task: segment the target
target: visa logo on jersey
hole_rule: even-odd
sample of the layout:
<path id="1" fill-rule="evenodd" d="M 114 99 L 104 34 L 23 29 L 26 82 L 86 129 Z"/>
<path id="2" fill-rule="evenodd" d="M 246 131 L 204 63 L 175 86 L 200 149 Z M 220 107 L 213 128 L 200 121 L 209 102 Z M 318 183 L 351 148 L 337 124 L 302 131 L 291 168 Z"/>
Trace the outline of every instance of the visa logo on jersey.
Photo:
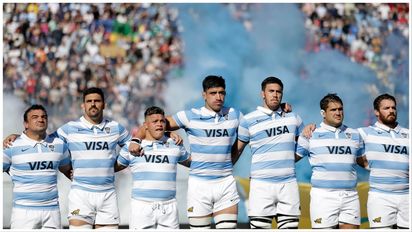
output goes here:
<path id="1" fill-rule="evenodd" d="M 286 126 L 277 126 L 279 127 L 270 128 L 272 129 L 265 130 L 268 137 L 274 136 L 282 134 L 289 133 L 288 127 Z"/>
<path id="2" fill-rule="evenodd" d="M 330 154 L 352 154 L 350 147 L 346 146 L 327 146 L 327 148 Z"/>
<path id="3" fill-rule="evenodd" d="M 389 153 L 402 154 L 408 154 L 407 149 L 407 147 L 398 145 L 387 145 L 383 144 L 385 152 Z"/>
<path id="4" fill-rule="evenodd" d="M 145 153 L 144 157 L 146 161 L 146 162 L 155 163 L 169 163 L 169 159 L 167 155 L 164 156 L 160 155 L 146 155 Z"/>
<path id="5" fill-rule="evenodd" d="M 214 129 L 206 130 L 206 129 L 204 130 L 208 138 L 209 137 L 228 137 L 229 135 L 228 130 L 226 129 Z"/>
<path id="6" fill-rule="evenodd" d="M 50 169 L 54 169 L 53 162 L 51 161 L 37 161 L 35 162 L 29 162 L 30 169 L 33 170 L 41 170 Z"/>
<path id="7" fill-rule="evenodd" d="M 85 145 L 87 150 L 109 150 L 108 142 L 103 142 L 99 141 L 97 142 L 84 142 Z"/>

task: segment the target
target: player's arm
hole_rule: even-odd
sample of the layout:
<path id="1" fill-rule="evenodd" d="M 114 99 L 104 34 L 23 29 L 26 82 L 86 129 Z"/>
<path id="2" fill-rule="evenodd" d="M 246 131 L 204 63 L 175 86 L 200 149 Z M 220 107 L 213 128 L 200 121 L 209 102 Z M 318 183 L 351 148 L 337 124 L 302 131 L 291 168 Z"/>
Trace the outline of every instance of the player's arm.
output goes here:
<path id="1" fill-rule="evenodd" d="M 12 144 L 19 136 L 19 134 L 10 134 L 12 135 L 8 135 L 3 141 L 3 149 L 9 148 Z"/>
<path id="2" fill-rule="evenodd" d="M 369 167 L 368 162 L 366 158 L 366 156 L 360 156 L 362 157 L 358 157 L 356 160 L 358 165 L 368 170 L 369 170 Z"/>
<path id="3" fill-rule="evenodd" d="M 183 166 L 190 168 L 191 160 L 191 155 L 189 158 L 183 161 L 179 162 L 178 163 Z"/>
<path id="4" fill-rule="evenodd" d="M 249 142 L 244 142 L 238 139 L 237 139 L 235 143 L 233 145 L 231 151 L 231 158 L 233 166 L 237 162 L 241 155 L 245 147 L 248 143 Z"/>
<path id="5" fill-rule="evenodd" d="M 117 160 L 114 165 L 114 171 L 117 172 L 118 172 L 128 167 L 123 165 Z"/>
<path id="6" fill-rule="evenodd" d="M 168 131 L 172 131 L 180 129 L 179 125 L 177 123 L 173 118 L 173 117 L 169 115 L 170 116 L 166 116 L 166 130 Z"/>
<path id="7" fill-rule="evenodd" d="M 65 165 L 59 166 L 59 171 L 70 180 L 72 180 L 72 166 L 71 164 L 67 164 Z"/>
<path id="8" fill-rule="evenodd" d="M 128 167 L 130 163 L 130 159 L 133 158 L 134 155 L 133 154 L 129 152 L 128 146 L 129 146 L 133 143 L 131 142 L 128 143 L 120 149 L 119 154 L 115 163 L 114 164 L 114 171 L 117 172 L 122 170 Z"/>

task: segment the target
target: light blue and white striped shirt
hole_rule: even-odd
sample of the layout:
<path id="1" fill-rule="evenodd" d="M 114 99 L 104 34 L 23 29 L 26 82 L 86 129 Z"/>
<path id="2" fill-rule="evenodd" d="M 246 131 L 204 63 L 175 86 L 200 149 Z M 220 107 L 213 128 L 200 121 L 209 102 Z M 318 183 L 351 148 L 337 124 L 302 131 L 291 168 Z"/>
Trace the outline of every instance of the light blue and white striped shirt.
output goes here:
<path id="1" fill-rule="evenodd" d="M 71 153 L 72 164 L 73 168 L 73 177 L 72 188 L 82 189 L 86 191 L 99 192 L 107 191 L 115 189 L 114 184 L 114 165 L 117 158 L 116 145 L 122 146 L 132 138 L 126 129 L 117 122 L 105 119 L 98 125 L 91 124 L 83 116 L 79 120 L 68 122 L 57 130 L 57 135 L 66 142 Z"/>
<path id="2" fill-rule="evenodd" d="M 240 120 L 242 116 L 241 112 L 233 108 L 223 107 L 221 111 L 217 113 L 204 107 L 178 112 L 173 117 L 178 126 L 187 132 L 190 145 L 191 157 L 190 176 L 203 179 L 217 179 L 226 177 L 232 175 L 231 148 L 237 138 L 237 131 Z"/>
<path id="3" fill-rule="evenodd" d="M 39 209 L 59 209 L 57 182 L 58 167 L 70 164 L 70 156 L 66 145 L 62 140 L 54 136 L 47 136 L 43 141 L 36 141 L 23 134 L 14 141 L 12 146 L 3 151 L 3 172 L 9 172 L 13 183 L 13 207 L 17 207 Z"/>
<path id="4" fill-rule="evenodd" d="M 131 170 L 133 179 L 132 196 L 133 199 L 147 201 L 164 201 L 174 199 L 176 195 L 176 180 L 177 164 L 188 159 L 189 155 L 183 146 L 176 145 L 172 139 L 164 137 L 158 141 L 143 140 L 141 145 L 145 155 L 138 157 L 134 156 L 129 153 L 128 148 L 129 143 L 121 149 L 117 162 L 123 166 L 129 166 Z"/>
<path id="5" fill-rule="evenodd" d="M 274 111 L 264 107 L 258 106 L 256 110 L 244 116 L 240 123 L 239 130 L 239 140 L 250 144 L 252 157 L 251 171 L 250 175 L 252 179 L 280 183 L 296 180 L 295 169 L 295 155 L 296 143 L 295 139 L 300 133 L 303 128 L 302 118 L 294 113 L 283 113 L 281 109 Z"/>
<path id="6" fill-rule="evenodd" d="M 322 122 L 318 128 L 313 131 L 312 136 L 309 140 L 305 136 L 300 136 L 298 140 L 297 153 L 300 156 L 309 156 L 309 161 L 312 167 L 312 175 L 311 179 L 312 187 L 330 189 L 355 189 L 357 182 L 357 174 L 355 168 L 356 164 L 356 158 L 361 156 L 361 139 L 358 131 L 347 127 L 343 125 L 339 128 L 337 128 L 327 125 Z"/>
<path id="7" fill-rule="evenodd" d="M 370 191 L 380 192 L 392 194 L 409 194 L 409 142 L 410 138 L 408 129 L 398 126 L 392 129 L 387 126 L 377 122 L 372 126 L 358 129 L 364 142 L 364 153 L 368 162 L 370 170 L 370 177 L 369 181 L 370 187 Z"/>

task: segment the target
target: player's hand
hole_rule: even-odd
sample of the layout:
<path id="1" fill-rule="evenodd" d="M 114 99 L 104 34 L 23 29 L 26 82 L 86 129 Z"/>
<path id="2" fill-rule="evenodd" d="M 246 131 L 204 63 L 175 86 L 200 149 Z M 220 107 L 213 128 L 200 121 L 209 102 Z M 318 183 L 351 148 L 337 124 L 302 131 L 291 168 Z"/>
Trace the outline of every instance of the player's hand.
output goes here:
<path id="1" fill-rule="evenodd" d="M 281 106 L 282 111 L 286 113 L 292 112 L 292 105 L 291 105 L 287 103 L 281 103 L 280 108 Z"/>
<path id="2" fill-rule="evenodd" d="M 20 135 L 12 134 L 8 136 L 3 140 L 3 149 L 9 148 L 17 138 Z"/>
<path id="3" fill-rule="evenodd" d="M 171 138 L 175 141 L 176 145 L 182 145 L 183 143 L 183 138 L 178 134 L 174 132 L 169 132 L 169 135 L 166 135 Z"/>
<path id="4" fill-rule="evenodd" d="M 312 135 L 312 133 L 316 128 L 316 124 L 312 123 L 313 124 L 309 124 L 305 126 L 302 132 L 302 135 L 308 139 L 310 139 Z"/>
<path id="5" fill-rule="evenodd" d="M 143 155 L 144 154 L 144 150 L 142 149 L 141 144 L 136 143 L 134 142 L 130 142 L 129 147 L 129 152 L 134 156 L 138 156 L 138 157 Z"/>

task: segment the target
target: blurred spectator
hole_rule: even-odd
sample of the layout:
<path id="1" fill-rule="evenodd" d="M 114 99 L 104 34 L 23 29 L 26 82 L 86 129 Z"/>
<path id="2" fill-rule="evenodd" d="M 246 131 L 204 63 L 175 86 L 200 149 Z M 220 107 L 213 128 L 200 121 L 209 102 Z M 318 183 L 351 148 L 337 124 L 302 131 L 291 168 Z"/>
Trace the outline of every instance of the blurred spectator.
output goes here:
<path id="1" fill-rule="evenodd" d="M 28 3 L 4 3 L 3 8 L 3 39 L 4 43 L 3 52 L 3 89 L 20 97 L 28 104 L 40 103 L 46 105 L 50 113 L 51 119 L 49 127 L 53 130 L 64 122 L 78 117 L 82 90 L 87 87 L 96 86 L 104 89 L 108 97 L 109 115 L 129 127 L 141 123 L 143 109 L 154 104 L 164 107 L 163 91 L 167 75 L 171 70 L 180 68 L 183 64 L 183 46 L 177 21 L 178 11 L 165 4 L 137 3 Z"/>
<path id="2" fill-rule="evenodd" d="M 394 87 L 387 77 L 397 75 L 396 71 L 393 66 L 402 62 L 409 54 L 401 49 L 390 49 L 388 38 L 392 35 L 399 35 L 406 45 L 409 39 L 409 3 L 403 3 L 304 3 L 299 6 L 306 17 L 305 26 L 307 29 L 307 38 L 305 50 L 317 52 L 328 49 L 335 49 L 340 51 L 350 57 L 353 62 L 357 62 L 367 66 L 376 72 L 378 78 L 384 86 L 393 91 Z M 399 44 L 395 46 L 403 46 Z M 392 48 L 394 44 L 392 41 Z"/>

